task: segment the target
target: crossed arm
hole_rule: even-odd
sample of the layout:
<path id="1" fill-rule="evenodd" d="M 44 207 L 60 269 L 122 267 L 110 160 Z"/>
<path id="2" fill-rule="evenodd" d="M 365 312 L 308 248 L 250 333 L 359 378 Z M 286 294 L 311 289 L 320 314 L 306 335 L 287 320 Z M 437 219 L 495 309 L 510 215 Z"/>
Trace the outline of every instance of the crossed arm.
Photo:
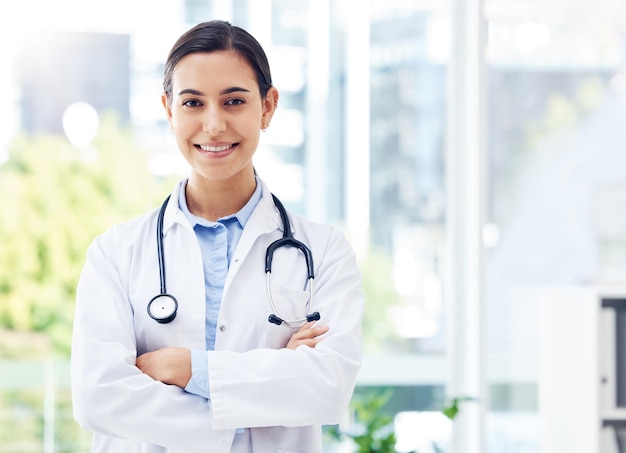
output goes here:
<path id="1" fill-rule="evenodd" d="M 145 374 L 153 378 L 166 384 L 172 384 L 184 389 L 187 385 L 192 376 L 191 357 L 191 350 L 178 347 L 167 347 L 150 352 L 145 353 L 139 356 L 136 361 L 136 366 Z M 323 339 L 319 337 L 329 330 L 329 326 L 316 326 L 315 321 L 304 324 L 296 333 L 294 333 L 285 348 L 294 350 L 299 346 L 304 345 L 313 348 Z"/>

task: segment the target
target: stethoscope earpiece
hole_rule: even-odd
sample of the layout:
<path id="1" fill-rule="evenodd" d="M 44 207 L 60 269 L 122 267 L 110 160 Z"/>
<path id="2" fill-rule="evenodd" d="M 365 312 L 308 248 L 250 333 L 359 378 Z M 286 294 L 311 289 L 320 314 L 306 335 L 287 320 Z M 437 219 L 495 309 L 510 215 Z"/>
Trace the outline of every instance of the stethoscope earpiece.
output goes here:
<path id="1" fill-rule="evenodd" d="M 285 321 L 276 315 L 274 314 L 270 314 L 268 318 L 269 322 L 277 325 L 281 325 Z M 306 320 L 307 322 L 318 321 L 321 319 L 319 312 L 314 312 L 306 316 Z"/>
<path id="2" fill-rule="evenodd" d="M 268 318 L 268 320 L 269 322 L 277 325 L 281 325 L 283 322 L 283 320 L 281 318 L 274 314 L 270 314 Z"/>
<path id="3" fill-rule="evenodd" d="M 319 321 L 321 318 L 319 312 L 314 312 L 306 316 L 306 318 L 307 322 L 315 321 Z"/>

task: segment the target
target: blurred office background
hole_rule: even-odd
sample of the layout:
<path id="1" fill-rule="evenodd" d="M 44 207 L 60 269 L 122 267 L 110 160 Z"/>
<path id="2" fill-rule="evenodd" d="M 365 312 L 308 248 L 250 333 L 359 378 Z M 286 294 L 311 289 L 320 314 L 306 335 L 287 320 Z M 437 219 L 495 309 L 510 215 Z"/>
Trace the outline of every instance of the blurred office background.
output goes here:
<path id="1" fill-rule="evenodd" d="M 573 451 L 606 453 L 619 450 L 620 404 L 615 405 L 611 424 L 600 421 L 598 351 L 578 352 L 576 338 L 591 338 L 602 330 L 593 307 L 571 314 L 563 299 L 597 300 L 626 298 L 626 216 L 626 4 L 618 0 L 180 0 L 9 0 L 0 5 L 0 188 L 0 453 L 89 451 L 89 435 L 72 422 L 69 394 L 68 362 L 74 287 L 89 240 L 110 225 L 153 208 L 185 171 L 160 105 L 163 62 L 176 37 L 195 23 L 220 17 L 249 30 L 266 48 L 281 101 L 275 120 L 263 137 L 254 165 L 273 191 L 295 212 L 342 227 L 358 252 L 367 300 L 364 328 L 366 354 L 355 397 L 387 395 L 382 412 L 392 417 L 399 452 L 516 453 Z M 551 400 L 552 390 L 578 373 L 571 362 L 590 373 L 589 385 L 582 385 L 562 404 Z M 590 433 L 582 433 L 567 417 L 583 410 L 591 414 Z M 561 436 L 571 436 L 592 449 L 557 450 Z M 463 399 L 453 421 L 440 412 L 456 397 Z M 326 451 L 351 451 L 348 439 L 340 445 L 327 438 Z M 563 350 L 553 348 L 564 337 Z"/>

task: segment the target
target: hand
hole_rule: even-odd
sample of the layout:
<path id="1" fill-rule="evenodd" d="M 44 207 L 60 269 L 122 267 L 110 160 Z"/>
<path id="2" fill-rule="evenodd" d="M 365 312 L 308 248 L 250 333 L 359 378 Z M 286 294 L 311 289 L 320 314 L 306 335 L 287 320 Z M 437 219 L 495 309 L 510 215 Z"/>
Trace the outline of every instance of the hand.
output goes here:
<path id="1" fill-rule="evenodd" d="M 305 324 L 295 333 L 291 337 L 286 347 L 288 349 L 294 350 L 301 345 L 305 345 L 313 348 L 323 339 L 318 337 L 329 331 L 329 326 L 314 326 L 316 320 Z"/>
<path id="2" fill-rule="evenodd" d="M 172 384 L 184 389 L 187 385 L 192 376 L 191 359 L 191 351 L 187 349 L 175 347 L 167 347 L 150 352 L 145 353 L 136 358 L 136 366 L 145 374 L 158 381 L 168 384 Z"/>

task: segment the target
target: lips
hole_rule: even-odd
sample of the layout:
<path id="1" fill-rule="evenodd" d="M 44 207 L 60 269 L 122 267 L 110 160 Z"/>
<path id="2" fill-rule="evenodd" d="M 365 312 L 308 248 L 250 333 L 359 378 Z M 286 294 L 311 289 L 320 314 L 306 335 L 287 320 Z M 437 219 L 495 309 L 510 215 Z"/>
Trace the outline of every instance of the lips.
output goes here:
<path id="1" fill-rule="evenodd" d="M 237 145 L 237 143 L 232 144 L 222 145 L 217 146 L 207 145 L 198 145 L 200 144 L 195 145 L 195 147 L 202 150 L 203 151 L 213 153 L 218 153 L 226 151 L 233 148 L 233 147 Z"/>

